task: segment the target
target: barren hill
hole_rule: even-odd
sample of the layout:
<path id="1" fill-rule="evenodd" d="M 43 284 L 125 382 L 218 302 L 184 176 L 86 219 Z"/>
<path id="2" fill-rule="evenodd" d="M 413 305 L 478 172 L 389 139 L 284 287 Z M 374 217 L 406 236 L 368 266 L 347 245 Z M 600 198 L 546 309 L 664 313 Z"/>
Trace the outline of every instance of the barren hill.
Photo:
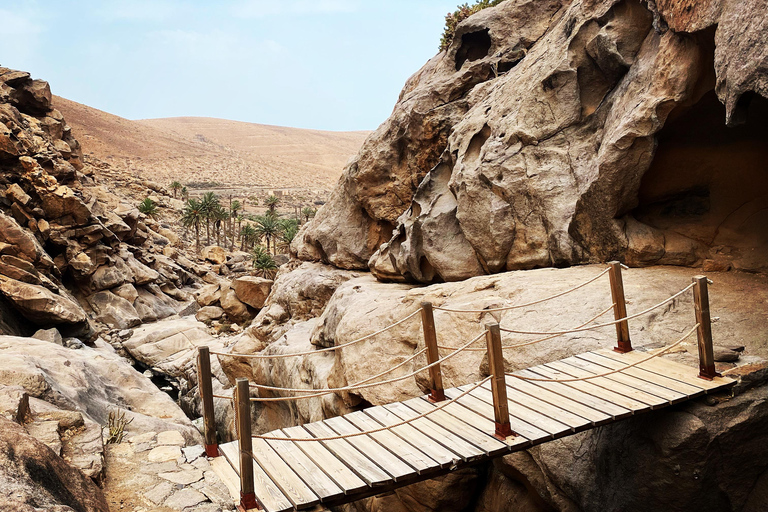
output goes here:
<path id="1" fill-rule="evenodd" d="M 54 97 L 54 104 L 62 113 L 82 145 L 86 156 L 107 162 L 116 168 L 138 173 L 161 184 L 176 180 L 183 183 L 198 182 L 217 182 L 225 185 L 288 188 L 328 189 L 337 181 L 347 160 L 357 152 L 368 132 L 332 132 L 263 125 L 210 118 L 188 117 L 132 121 L 59 97 Z"/>

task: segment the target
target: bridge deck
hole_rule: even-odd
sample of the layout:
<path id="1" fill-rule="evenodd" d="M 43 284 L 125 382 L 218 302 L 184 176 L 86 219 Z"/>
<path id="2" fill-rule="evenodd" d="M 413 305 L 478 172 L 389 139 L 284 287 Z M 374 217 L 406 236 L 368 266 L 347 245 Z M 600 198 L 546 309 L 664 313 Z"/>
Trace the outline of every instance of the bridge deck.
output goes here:
<path id="1" fill-rule="evenodd" d="M 608 376 L 570 382 L 536 382 L 506 376 L 511 428 L 519 435 L 500 441 L 495 436 L 493 401 L 489 382 L 432 414 L 386 431 L 333 440 L 302 442 L 253 439 L 255 493 L 262 507 L 269 512 L 307 509 L 319 504 L 328 506 L 339 505 L 453 471 L 458 468 L 626 418 L 632 415 L 677 403 L 732 386 L 733 380 L 717 377 L 712 381 L 697 378 L 698 369 L 660 358 L 656 358 Z M 321 438 L 372 430 L 411 419 L 437 407 L 423 396 L 402 402 L 373 407 L 336 418 L 274 431 L 264 436 L 298 438 Z M 581 378 L 621 368 L 644 357 L 642 352 L 617 353 L 609 350 L 599 350 L 515 372 L 521 376 L 543 379 L 561 379 Z M 238 489 L 239 458 L 237 441 L 219 447 L 229 464 L 214 465 L 232 490 Z M 456 398 L 471 385 L 444 390 L 448 399 Z"/>

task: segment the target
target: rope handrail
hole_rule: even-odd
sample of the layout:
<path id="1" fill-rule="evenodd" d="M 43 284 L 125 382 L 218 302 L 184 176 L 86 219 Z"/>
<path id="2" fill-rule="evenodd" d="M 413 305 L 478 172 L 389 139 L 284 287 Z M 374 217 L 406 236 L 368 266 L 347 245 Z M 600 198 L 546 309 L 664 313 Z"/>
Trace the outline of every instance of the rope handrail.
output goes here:
<path id="1" fill-rule="evenodd" d="M 661 302 L 654 305 L 638 313 L 631 315 L 609 322 L 594 325 L 587 327 L 579 327 L 558 331 L 528 331 L 516 330 L 505 328 L 500 328 L 501 331 L 517 334 L 540 335 L 559 335 L 586 331 L 608 326 L 615 325 L 642 316 L 672 301 L 693 288 L 696 285 L 692 283 L 675 294 Z"/>
<path id="2" fill-rule="evenodd" d="M 517 348 L 535 344 L 561 336 L 560 334 L 553 335 L 526 342 L 509 345 L 504 345 L 500 348 L 505 349 Z M 610 306 L 598 314 L 579 326 L 579 327 L 583 327 L 612 310 L 615 305 L 615 303 Z M 476 348 L 468 347 L 465 351 L 487 351 L 487 348 Z M 456 347 L 451 347 L 440 345 L 438 345 L 438 348 L 448 350 L 452 350 Z M 500 328 L 501 331 L 505 330 Z"/>
<path id="3" fill-rule="evenodd" d="M 388 426 L 384 426 L 375 429 L 334 436 L 320 437 L 300 438 L 259 435 L 253 435 L 252 437 L 266 440 L 277 441 L 297 441 L 301 442 L 312 441 L 331 441 L 372 434 L 393 429 L 414 422 L 442 409 L 453 403 L 455 403 L 461 398 L 478 388 L 491 379 L 489 376 L 480 381 L 458 395 L 455 398 L 443 401 L 433 409 L 430 410 L 413 417 Z"/>
<path id="4" fill-rule="evenodd" d="M 483 313 L 504 311 L 522 308 L 534 305 L 554 299 L 577 290 L 595 281 L 610 271 L 609 267 L 596 276 L 572 288 L 548 297 L 527 303 L 523 304 L 478 310 L 470 309 L 461 309 L 449 308 L 441 306 L 433 306 L 433 309 L 438 310 L 455 313 Z"/>
<path id="5" fill-rule="evenodd" d="M 577 377 L 562 379 L 553 379 L 529 377 L 518 375 L 514 373 L 505 373 L 505 375 L 528 381 L 541 382 L 561 382 L 561 383 L 582 381 L 607 376 L 618 373 L 648 361 L 649 360 L 662 355 L 669 351 L 681 343 L 693 334 L 697 329 L 701 325 L 697 323 L 682 337 L 674 343 L 666 347 L 662 350 L 653 353 L 649 356 L 621 368 L 612 370 L 604 373 L 596 374 L 583 377 Z"/>
<path id="6" fill-rule="evenodd" d="M 402 376 L 397 377 L 378 382 L 371 383 L 367 383 L 360 385 L 352 385 L 336 388 L 330 388 L 319 391 L 314 395 L 310 395 L 295 397 L 253 397 L 249 399 L 254 402 L 280 401 L 301 399 L 324 395 L 338 392 L 353 391 L 401 381 L 412 377 L 423 371 L 428 369 L 445 361 L 456 355 L 486 335 L 484 331 L 465 344 L 449 354 L 427 365 Z M 277 388 L 277 390 L 292 392 L 296 392 L 298 388 Z M 257 384 L 251 385 L 256 388 L 263 388 L 264 386 Z M 299 392 L 308 392 L 313 390 L 298 389 Z"/>
<path id="7" fill-rule="evenodd" d="M 235 357 L 255 359 L 276 359 L 316 354 L 335 350 L 359 343 L 376 336 L 403 323 L 421 312 L 420 309 L 411 313 L 402 319 L 379 330 L 344 344 L 325 348 L 295 353 L 281 354 L 256 354 L 230 353 L 210 351 L 210 354 L 215 355 L 229 357 Z"/>
<path id="8" fill-rule="evenodd" d="M 354 384 L 355 385 L 359 385 L 368 383 L 399 368 L 412 361 L 417 357 L 425 353 L 427 349 L 425 347 L 399 363 L 396 365 L 382 372 Z M 326 394 L 327 389 L 323 390 L 313 389 L 291 388 L 287 388 L 263 385 L 249 382 L 249 387 L 273 391 L 287 391 L 301 393 L 299 392 L 304 392 L 313 394 L 321 391 Z"/>

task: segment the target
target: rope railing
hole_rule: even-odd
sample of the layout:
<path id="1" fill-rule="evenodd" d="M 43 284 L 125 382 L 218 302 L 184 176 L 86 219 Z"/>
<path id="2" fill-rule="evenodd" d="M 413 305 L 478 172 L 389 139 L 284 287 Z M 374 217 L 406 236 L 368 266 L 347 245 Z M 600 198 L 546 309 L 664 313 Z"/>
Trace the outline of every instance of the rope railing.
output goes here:
<path id="1" fill-rule="evenodd" d="M 592 325 L 588 327 L 583 326 L 559 331 L 529 331 L 515 330 L 506 328 L 501 330 L 508 333 L 534 335 L 559 335 L 586 331 L 608 326 L 612 326 L 644 315 L 676 299 L 680 296 L 693 288 L 695 284 L 691 284 L 675 294 L 664 300 L 640 312 L 613 321 L 600 324 Z"/>
<path id="2" fill-rule="evenodd" d="M 521 343 L 509 345 L 502 345 L 502 349 L 518 348 L 535 344 L 561 336 L 561 334 L 555 334 L 546 337 Z M 610 305 L 610 306 L 579 326 L 579 327 L 583 327 L 603 316 L 614 308 L 614 304 Z M 468 347 L 465 351 L 479 351 L 486 352 L 487 348 L 476 348 Z M 438 348 L 446 350 L 453 350 L 456 348 L 440 345 L 438 345 Z M 507 331 L 503 328 L 500 328 L 500 331 Z"/>
<path id="3" fill-rule="evenodd" d="M 601 273 L 586 281 L 569 289 L 559 293 L 534 301 L 523 304 L 514 305 L 494 308 L 482 309 L 463 309 L 449 308 L 442 306 L 434 306 L 434 309 L 454 313 L 484 313 L 504 311 L 527 307 L 545 302 L 563 296 L 590 284 L 609 272 L 611 269 L 604 269 Z"/>
<path id="4" fill-rule="evenodd" d="M 316 393 L 320 396 L 333 393 L 353 391 L 401 381 L 412 377 L 423 371 L 428 369 L 448 360 L 479 340 L 485 336 L 485 332 L 483 332 L 451 353 L 433 362 L 402 376 L 397 377 L 378 382 L 350 385 L 342 387 L 325 389 Z M 315 390 L 311 390 L 296 388 L 279 388 L 251 383 L 251 386 L 258 389 L 265 389 L 273 391 L 298 392 L 315 392 Z M 302 396 L 300 397 L 253 397 L 249 399 L 254 402 L 291 400 L 307 398 L 311 396 Z"/>
<path id="5" fill-rule="evenodd" d="M 400 320 L 377 331 L 341 345 L 295 353 L 277 354 L 253 354 L 217 352 L 211 350 L 210 354 L 219 356 L 245 358 L 252 359 L 277 359 L 317 354 L 332 351 L 350 346 L 372 338 L 389 330 L 403 323 L 417 315 L 420 314 L 420 310 L 416 310 Z"/>
<path id="6" fill-rule="evenodd" d="M 272 441 L 296 441 L 300 442 L 313 441 L 331 441 L 338 440 L 365 435 L 368 435 L 390 430 L 413 422 L 426 417 L 456 402 L 491 379 L 489 376 L 473 385 L 452 399 L 442 402 L 434 408 L 419 414 L 418 415 L 391 425 L 384 426 L 375 429 L 334 436 L 302 438 L 269 436 L 265 435 L 254 435 L 251 437 Z"/>
<path id="7" fill-rule="evenodd" d="M 561 379 L 554 379 L 531 377 L 523 376 L 513 373 L 506 373 L 507 376 L 514 377 L 521 380 L 539 382 L 558 382 L 562 383 L 584 381 L 607 376 L 624 371 L 630 368 L 637 366 L 654 358 L 662 355 L 668 352 L 680 344 L 693 334 L 701 325 L 697 323 L 681 338 L 672 344 L 660 350 L 653 353 L 649 356 L 617 369 L 602 373 L 581 377 L 577 377 Z"/>
<path id="8" fill-rule="evenodd" d="M 322 396 L 335 392 L 334 390 L 326 389 L 321 390 L 315 389 L 286 388 L 262 385 L 258 385 L 254 383 L 249 383 L 249 387 L 274 391 L 299 392 L 305 392 L 311 394 L 298 397 L 260 397 L 259 401 L 278 401 L 311 398 Z M 405 365 L 426 352 L 426 348 L 418 351 L 395 366 L 369 378 L 354 384 L 357 385 L 366 384 Z"/>

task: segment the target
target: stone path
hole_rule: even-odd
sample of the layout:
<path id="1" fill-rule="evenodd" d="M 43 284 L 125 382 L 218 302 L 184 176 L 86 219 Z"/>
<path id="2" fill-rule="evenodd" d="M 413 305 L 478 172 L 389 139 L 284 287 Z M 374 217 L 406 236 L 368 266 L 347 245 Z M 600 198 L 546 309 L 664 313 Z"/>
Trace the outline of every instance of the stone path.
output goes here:
<path id="1" fill-rule="evenodd" d="M 149 432 L 129 437 L 126 442 L 106 446 L 106 493 L 111 510 L 126 510 L 138 512 L 158 511 L 213 512 L 235 510 L 234 501 L 223 482 L 214 474 L 201 445 L 186 446 L 182 435 L 176 431 Z"/>

